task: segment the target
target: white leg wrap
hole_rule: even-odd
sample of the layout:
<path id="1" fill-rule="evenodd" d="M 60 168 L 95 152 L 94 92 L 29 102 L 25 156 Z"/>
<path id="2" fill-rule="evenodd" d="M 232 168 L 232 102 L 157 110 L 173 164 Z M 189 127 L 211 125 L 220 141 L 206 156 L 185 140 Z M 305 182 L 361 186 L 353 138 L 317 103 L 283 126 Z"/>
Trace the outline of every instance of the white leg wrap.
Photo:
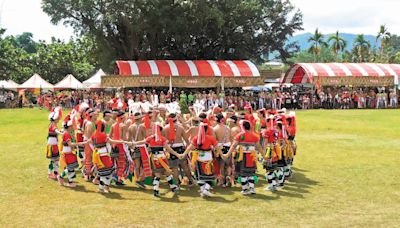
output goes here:
<path id="1" fill-rule="evenodd" d="M 154 178 L 153 183 L 153 190 L 158 191 L 159 191 L 159 185 L 160 183 L 159 178 Z"/>

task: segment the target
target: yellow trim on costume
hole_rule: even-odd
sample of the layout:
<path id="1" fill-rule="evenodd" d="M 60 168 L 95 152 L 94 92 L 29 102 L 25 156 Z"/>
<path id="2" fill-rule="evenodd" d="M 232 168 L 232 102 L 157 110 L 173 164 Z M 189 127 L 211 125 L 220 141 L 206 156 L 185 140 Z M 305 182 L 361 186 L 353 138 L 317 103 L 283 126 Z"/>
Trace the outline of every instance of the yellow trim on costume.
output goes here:
<path id="1" fill-rule="evenodd" d="M 204 174 L 209 175 L 213 174 L 212 173 L 212 161 L 210 161 L 206 162 L 206 163 L 204 171 Z"/>
<path id="2" fill-rule="evenodd" d="M 279 160 L 283 159 L 282 158 L 282 150 L 279 143 L 277 142 L 275 146 L 275 151 L 277 155 Z"/>
<path id="3" fill-rule="evenodd" d="M 105 167 L 105 166 L 101 160 L 100 157 L 100 152 L 99 154 L 96 147 L 93 151 L 92 156 L 92 162 L 99 168 L 97 169 L 101 169 Z"/>
<path id="4" fill-rule="evenodd" d="M 192 153 L 192 157 L 191 164 L 194 170 L 195 170 L 195 166 L 196 162 L 198 159 L 199 155 L 199 151 L 197 150 L 193 150 Z"/>

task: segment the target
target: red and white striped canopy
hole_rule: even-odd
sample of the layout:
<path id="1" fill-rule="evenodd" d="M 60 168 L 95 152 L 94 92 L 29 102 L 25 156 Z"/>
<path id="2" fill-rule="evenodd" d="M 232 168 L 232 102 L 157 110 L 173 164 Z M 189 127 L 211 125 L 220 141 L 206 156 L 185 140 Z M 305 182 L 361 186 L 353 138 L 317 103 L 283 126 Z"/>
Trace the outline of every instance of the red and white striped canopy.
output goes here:
<path id="1" fill-rule="evenodd" d="M 219 60 L 149 60 L 147 61 L 117 61 L 117 65 L 119 70 L 119 75 L 156 76 L 206 76 L 210 77 L 214 76 L 233 77 L 258 77 L 260 74 L 256 66 L 251 61 L 245 60 L 244 61 L 240 60 L 225 61 Z"/>
<path id="2" fill-rule="evenodd" d="M 397 85 L 399 80 L 400 74 L 400 64 L 387 64 L 365 63 L 299 63 L 292 66 L 287 72 L 282 82 L 285 83 L 301 84 L 302 83 L 314 83 L 314 77 L 361 77 L 365 76 L 376 77 L 394 77 L 395 83 Z"/>

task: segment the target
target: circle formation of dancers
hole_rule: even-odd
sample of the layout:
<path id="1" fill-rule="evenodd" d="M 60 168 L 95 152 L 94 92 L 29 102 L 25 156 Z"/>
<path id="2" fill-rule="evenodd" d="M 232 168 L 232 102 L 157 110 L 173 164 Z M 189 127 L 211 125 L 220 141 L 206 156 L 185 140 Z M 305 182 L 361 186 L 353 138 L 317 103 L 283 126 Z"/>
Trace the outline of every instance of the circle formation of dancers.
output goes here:
<path id="1" fill-rule="evenodd" d="M 284 110 L 254 110 L 248 104 L 243 112 L 236 112 L 234 105 L 224 109 L 218 106 L 206 112 L 203 105 L 197 103 L 190 107 L 190 114 L 182 115 L 178 104 L 174 102 L 153 107 L 144 102 L 129 102 L 129 107 L 120 99 L 114 98 L 110 103 L 110 109 L 103 112 L 100 119 L 100 111 L 91 109 L 85 102 L 78 105 L 63 119 L 61 107 L 56 107 L 50 112 L 46 155 L 50 162 L 48 169 L 48 178 L 58 181 L 61 186 L 76 187 L 76 170 L 80 170 L 85 181 L 90 181 L 97 185 L 100 193 L 109 193 L 111 184 L 118 186 L 125 185 L 129 181 L 133 182 L 140 188 L 145 189 L 147 185 L 152 185 L 154 197 L 160 197 L 160 178 L 165 177 L 171 191 L 176 195 L 182 185 L 192 186 L 198 184 L 201 197 L 210 197 L 213 186 L 230 187 L 240 183 L 243 195 L 256 194 L 254 185 L 258 183 L 257 171 L 259 162 L 265 170 L 265 177 L 268 183 L 265 190 L 274 191 L 284 187 L 284 182 L 292 176 L 291 168 L 296 151 L 295 137 L 296 133 L 295 113 Z M 57 127 L 62 118 L 62 130 Z"/>

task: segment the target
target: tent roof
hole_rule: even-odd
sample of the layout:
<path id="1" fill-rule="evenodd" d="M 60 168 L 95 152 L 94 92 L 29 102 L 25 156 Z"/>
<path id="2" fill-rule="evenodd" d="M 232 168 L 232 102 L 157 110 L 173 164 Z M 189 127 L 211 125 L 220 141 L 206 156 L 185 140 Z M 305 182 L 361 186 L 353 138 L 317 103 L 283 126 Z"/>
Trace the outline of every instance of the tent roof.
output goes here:
<path id="1" fill-rule="evenodd" d="M 21 89 L 33 89 L 37 88 L 48 89 L 53 89 L 54 86 L 43 79 L 40 75 L 36 74 L 34 74 L 34 75 L 18 87 Z"/>
<path id="2" fill-rule="evenodd" d="M 220 60 L 149 60 L 147 61 L 116 61 L 120 76 L 121 75 L 150 76 L 206 76 L 211 77 L 215 76 L 232 77 L 259 77 L 260 73 L 255 65 L 251 61 L 245 60 L 234 60 L 230 61 Z"/>
<path id="3" fill-rule="evenodd" d="M 68 75 L 54 86 L 54 88 L 61 89 L 82 89 L 86 88 L 84 85 L 71 74 L 68 74 Z"/>
<path id="4" fill-rule="evenodd" d="M 101 69 L 99 69 L 93 76 L 88 79 L 84 81 L 83 82 L 84 85 L 90 87 L 94 85 L 98 85 L 100 88 L 101 81 L 101 77 L 105 75 L 106 75 L 104 71 Z"/>
<path id="5" fill-rule="evenodd" d="M 8 88 L 9 87 L 9 83 L 8 82 L 4 80 L 0 80 L 0 88 Z"/>
<path id="6" fill-rule="evenodd" d="M 10 87 L 9 88 L 15 89 L 19 87 L 19 84 L 13 81 L 13 80 L 9 80 L 7 81 Z"/>
<path id="7" fill-rule="evenodd" d="M 400 75 L 400 64 L 388 64 L 366 63 L 299 63 L 294 65 L 287 71 L 282 82 L 285 83 L 301 84 L 314 82 L 314 77 L 394 77 L 395 83 L 397 85 Z"/>
<path id="8" fill-rule="evenodd" d="M 9 90 L 17 91 L 17 89 L 19 85 L 13 81 L 11 80 L 5 81 L 7 80 L 1 80 L 0 83 L 0 88 L 3 88 Z"/>

